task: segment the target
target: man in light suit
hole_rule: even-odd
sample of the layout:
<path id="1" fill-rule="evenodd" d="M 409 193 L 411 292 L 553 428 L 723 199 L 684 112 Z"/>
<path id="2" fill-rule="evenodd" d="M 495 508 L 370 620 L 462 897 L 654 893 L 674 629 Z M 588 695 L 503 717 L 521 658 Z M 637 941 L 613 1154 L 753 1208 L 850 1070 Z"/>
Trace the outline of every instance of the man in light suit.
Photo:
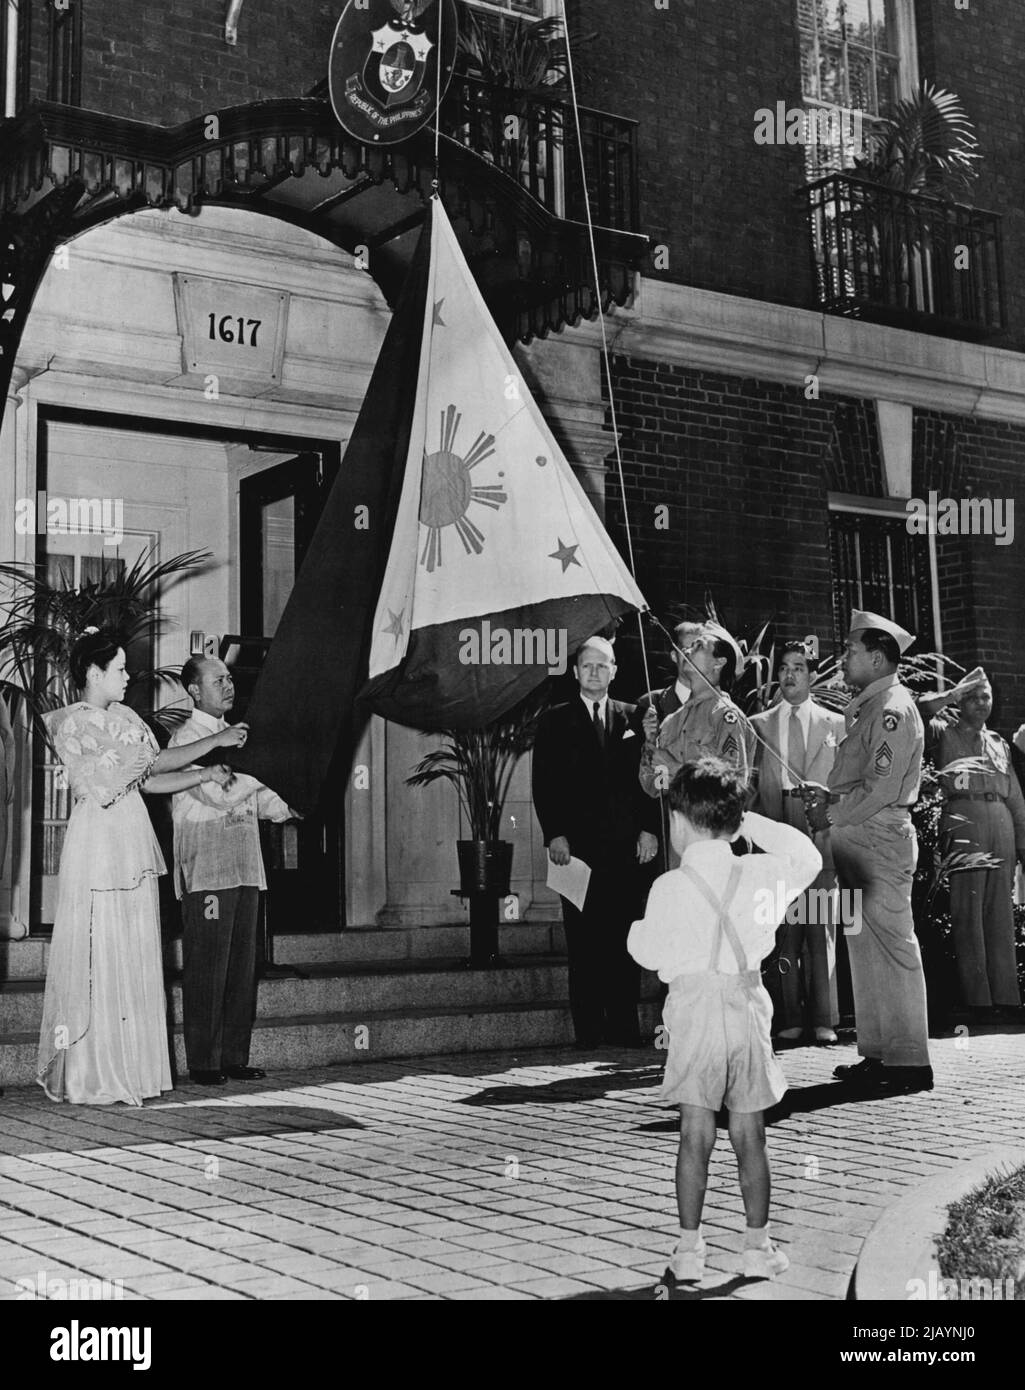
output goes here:
<path id="1" fill-rule="evenodd" d="M 838 743 L 844 736 L 844 718 L 816 703 L 811 697 L 811 682 L 818 665 L 801 642 L 789 642 L 783 646 L 777 670 L 781 699 L 778 704 L 750 720 L 761 740 L 757 751 L 758 789 L 754 810 L 809 833 L 823 857 L 823 867 L 813 883 L 788 909 L 781 933 L 778 987 L 779 1038 L 789 1042 L 800 1040 L 806 1028 L 812 1030 L 817 1044 L 836 1043 L 834 1027 L 838 1017 L 835 976 L 836 876 L 829 848 L 829 833 L 810 831 L 799 786 L 811 780 L 826 785 Z"/>
<path id="2" fill-rule="evenodd" d="M 657 854 L 657 804 L 644 795 L 637 777 L 643 739 L 631 725 L 634 706 L 610 699 L 607 692 L 617 670 L 612 646 L 606 640 L 593 636 L 578 653 L 574 667 L 580 694 L 546 712 L 539 723 L 532 761 L 532 796 L 550 858 L 555 865 L 566 865 L 573 856 L 590 865 L 591 875 L 582 909 L 562 898 L 568 958 L 570 1005 L 578 1048 L 593 1048 L 603 1042 L 622 1046 L 640 1045 L 638 1021 L 639 970 L 625 948 L 630 925 L 643 912 L 644 870 Z"/>

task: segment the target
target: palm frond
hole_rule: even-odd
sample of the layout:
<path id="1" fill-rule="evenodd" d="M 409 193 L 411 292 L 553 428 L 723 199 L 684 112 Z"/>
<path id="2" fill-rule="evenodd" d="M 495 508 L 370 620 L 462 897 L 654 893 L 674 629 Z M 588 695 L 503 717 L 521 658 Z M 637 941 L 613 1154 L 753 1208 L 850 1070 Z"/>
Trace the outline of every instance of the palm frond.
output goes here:
<path id="1" fill-rule="evenodd" d="M 501 820 L 511 780 L 520 759 L 533 744 L 539 717 L 548 704 L 547 692 L 535 692 L 502 717 L 484 728 L 441 731 L 446 743 L 423 756 L 406 780 L 409 786 L 426 786 L 442 780 L 450 782 L 456 789 L 463 814 L 470 828 L 471 839 L 494 841 L 500 837 Z"/>
<path id="2" fill-rule="evenodd" d="M 907 192 L 925 192 L 951 197 L 956 189 L 967 188 L 977 174 L 981 156 L 973 125 L 957 95 L 925 81 L 917 93 L 899 102 L 890 116 L 882 119 L 869 137 L 867 153 L 855 161 L 855 172 L 875 183 Z"/>

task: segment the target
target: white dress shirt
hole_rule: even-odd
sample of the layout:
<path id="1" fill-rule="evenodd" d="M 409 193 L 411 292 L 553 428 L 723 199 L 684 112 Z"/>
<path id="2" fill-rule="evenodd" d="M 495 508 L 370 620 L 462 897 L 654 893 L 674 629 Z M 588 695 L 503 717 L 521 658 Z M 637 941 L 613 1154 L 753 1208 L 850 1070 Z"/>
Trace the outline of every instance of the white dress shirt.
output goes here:
<path id="1" fill-rule="evenodd" d="M 674 688 L 681 705 L 685 704 L 692 694 L 691 688 L 677 679 Z"/>
<path id="2" fill-rule="evenodd" d="M 789 733 L 792 705 L 785 700 L 781 700 L 778 708 L 779 730 L 778 738 L 780 751 L 784 759 L 788 757 Z M 805 745 L 806 755 L 809 742 L 811 717 L 813 700 L 809 697 L 796 707 Z M 795 785 L 786 767 L 781 765 L 781 784 L 784 789 L 791 789 Z"/>
<path id="3" fill-rule="evenodd" d="M 743 818 L 740 833 L 765 853 L 734 856 L 728 839 L 700 841 L 687 847 L 680 863 L 695 870 L 718 897 L 724 893 L 732 868 L 740 866 L 740 882 L 727 910 L 747 956 L 747 969 L 756 969 L 773 947 L 777 929 L 789 903 L 813 882 L 822 865 L 821 855 L 810 838 L 801 831 L 750 811 Z M 717 916 L 680 867 L 661 875 L 651 887 L 643 919 L 632 923 L 627 942 L 628 953 L 643 967 L 655 971 L 666 984 L 680 975 L 707 971 Z M 717 968 L 721 973 L 738 973 L 738 963 L 725 940 Z"/>
<path id="4" fill-rule="evenodd" d="M 279 796 L 245 773 L 237 773 L 229 789 L 210 781 L 171 797 L 174 832 L 174 884 L 178 898 L 185 892 L 212 892 L 246 886 L 266 889 L 266 880 L 260 845 L 258 819 L 282 822 L 293 817 L 290 808 Z M 191 718 L 176 730 L 168 746 L 177 747 L 202 739 L 227 727 L 225 720 L 194 709 Z"/>

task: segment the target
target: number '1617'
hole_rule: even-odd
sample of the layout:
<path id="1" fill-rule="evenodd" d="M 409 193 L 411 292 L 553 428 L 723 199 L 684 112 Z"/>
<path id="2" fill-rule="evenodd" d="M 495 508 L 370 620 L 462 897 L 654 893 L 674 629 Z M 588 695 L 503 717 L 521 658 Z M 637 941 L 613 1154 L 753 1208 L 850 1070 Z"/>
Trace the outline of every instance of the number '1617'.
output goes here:
<path id="1" fill-rule="evenodd" d="M 226 315 L 217 320 L 217 316 L 212 311 L 209 315 L 209 338 L 215 342 L 218 338 L 225 343 L 236 343 L 240 346 L 257 346 L 257 333 L 262 321 Z M 245 334 L 249 331 L 248 344 Z M 235 327 L 237 323 L 237 333 Z"/>

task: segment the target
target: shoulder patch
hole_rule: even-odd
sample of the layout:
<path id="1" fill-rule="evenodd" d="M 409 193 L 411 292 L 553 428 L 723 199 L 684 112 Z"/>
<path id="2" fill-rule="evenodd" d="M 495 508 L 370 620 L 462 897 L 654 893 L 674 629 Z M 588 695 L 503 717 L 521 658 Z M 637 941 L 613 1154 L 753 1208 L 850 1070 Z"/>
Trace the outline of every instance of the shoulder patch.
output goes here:
<path id="1" fill-rule="evenodd" d="M 899 715 L 891 710 L 886 710 L 883 715 L 883 722 L 885 729 L 892 732 L 898 727 L 899 721 Z"/>
<path id="2" fill-rule="evenodd" d="M 727 708 L 723 713 L 723 721 L 730 724 L 736 723 L 738 717 L 735 711 Z"/>

